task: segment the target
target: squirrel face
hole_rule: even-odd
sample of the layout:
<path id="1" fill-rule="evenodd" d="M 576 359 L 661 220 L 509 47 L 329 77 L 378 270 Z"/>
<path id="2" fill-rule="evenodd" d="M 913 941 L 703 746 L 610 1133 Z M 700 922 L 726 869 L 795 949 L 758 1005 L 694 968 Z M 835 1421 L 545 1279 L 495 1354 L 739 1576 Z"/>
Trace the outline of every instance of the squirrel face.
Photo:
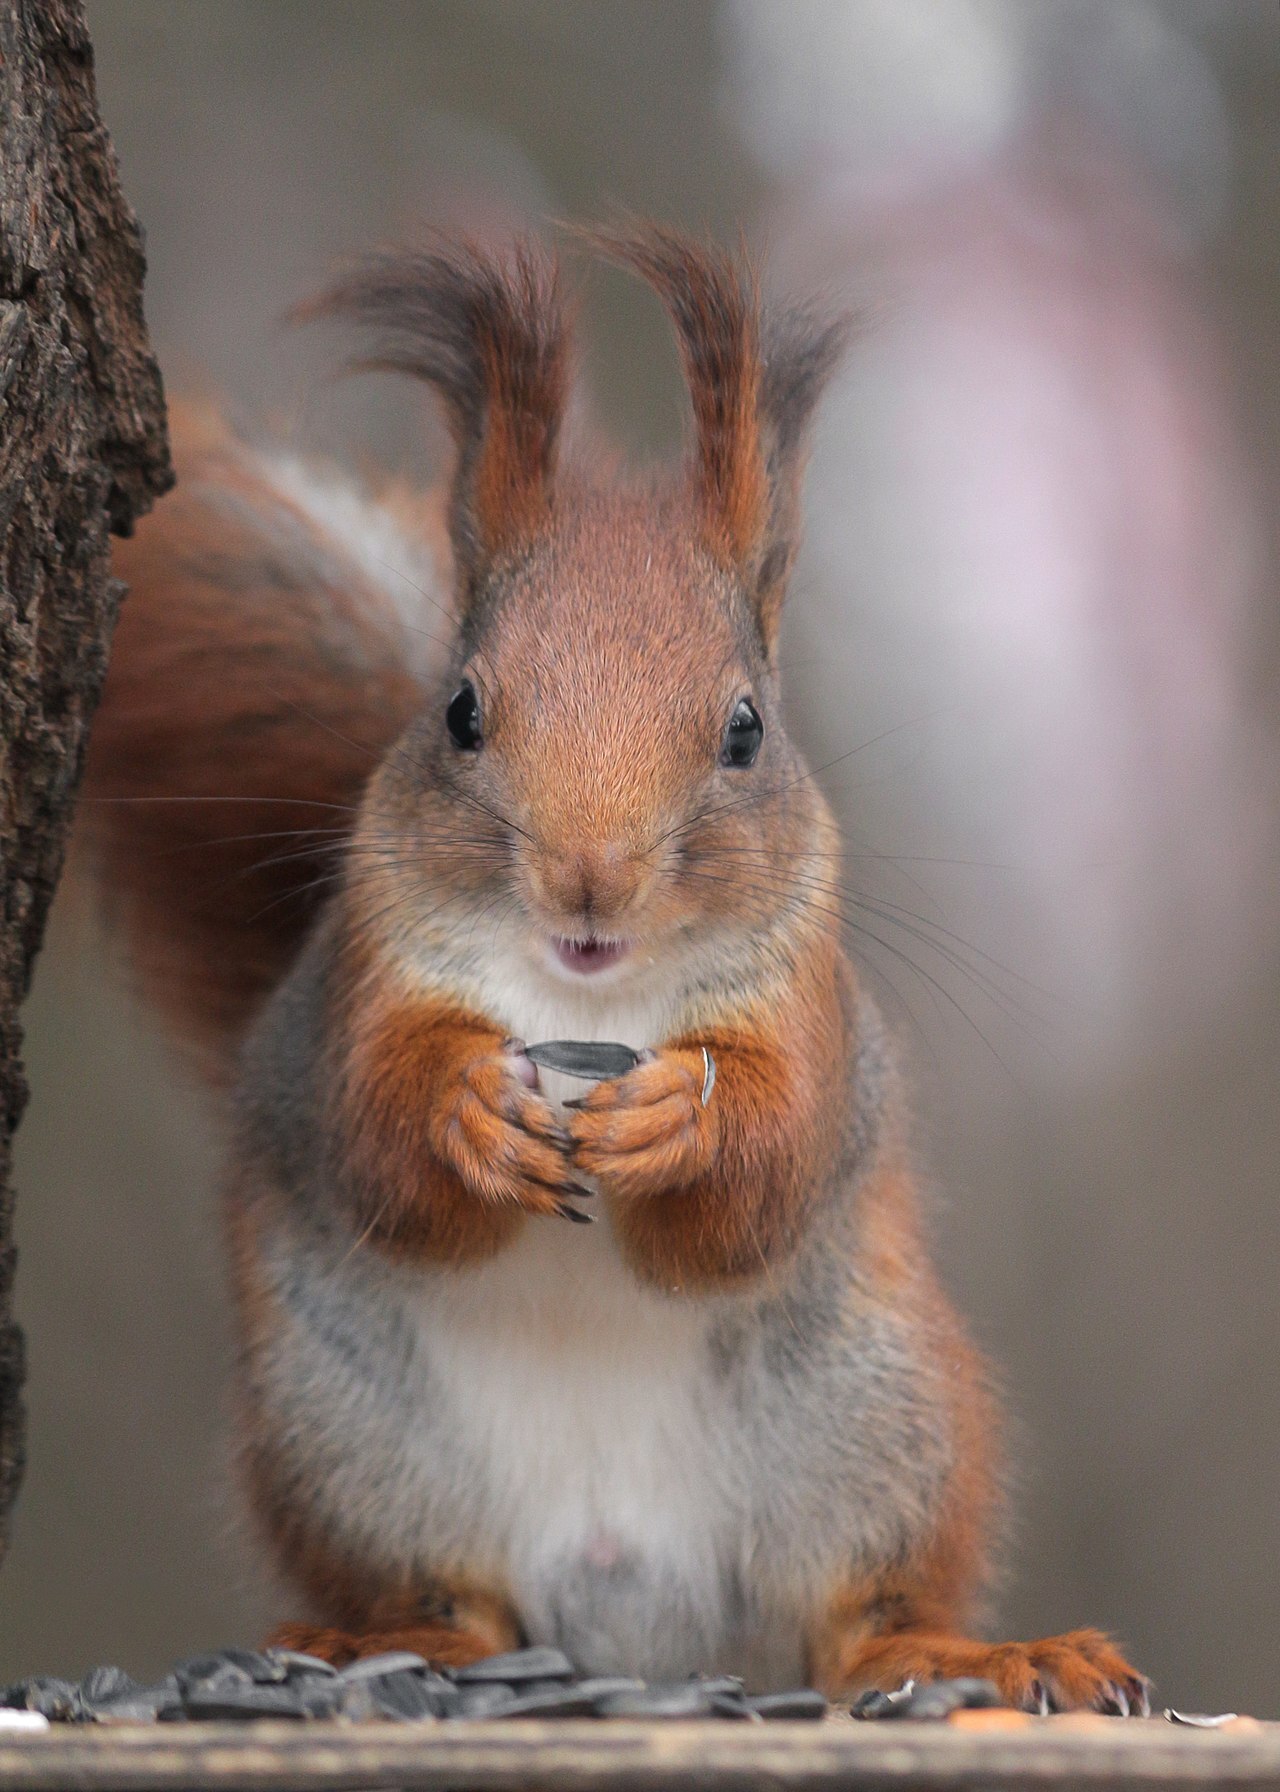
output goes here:
<path id="1" fill-rule="evenodd" d="M 784 864 L 813 839 L 815 795 L 804 786 L 782 723 L 773 673 L 746 594 L 707 550 L 681 492 L 585 492 L 566 496 L 551 527 L 519 561 L 494 572 L 477 618 L 474 641 L 444 693 L 418 721 L 388 765 L 377 800 L 388 809 L 382 831 L 420 840 L 425 865 L 446 810 L 459 834 L 476 837 L 470 851 L 442 853 L 447 883 L 472 900 L 492 899 L 523 930 L 531 952 L 571 976 L 596 976 L 648 960 L 654 948 L 679 937 L 695 940 L 733 919 L 758 926 L 787 899 Z"/>
<path id="2" fill-rule="evenodd" d="M 798 855 L 812 853 L 830 818 L 786 739 L 778 706 L 775 655 L 783 594 L 798 535 L 799 484 L 807 422 L 845 331 L 804 306 L 763 313 L 749 268 L 666 230 L 648 227 L 590 239 L 654 286 L 676 324 L 695 425 L 694 453 L 678 474 L 645 488 L 603 487 L 558 465 L 568 381 L 567 326 L 553 263 L 527 244 L 507 262 L 470 248 L 373 258 L 313 308 L 352 317 L 378 339 L 372 364 L 424 378 L 442 396 L 457 450 L 449 510 L 460 637 L 452 682 L 391 755 L 371 788 L 357 848 L 363 884 L 396 884 L 380 911 L 399 929 L 447 924 L 446 910 L 521 929 L 532 952 L 568 976 L 624 974 L 679 938 L 694 943 L 732 927 L 758 931 L 795 896 Z"/>

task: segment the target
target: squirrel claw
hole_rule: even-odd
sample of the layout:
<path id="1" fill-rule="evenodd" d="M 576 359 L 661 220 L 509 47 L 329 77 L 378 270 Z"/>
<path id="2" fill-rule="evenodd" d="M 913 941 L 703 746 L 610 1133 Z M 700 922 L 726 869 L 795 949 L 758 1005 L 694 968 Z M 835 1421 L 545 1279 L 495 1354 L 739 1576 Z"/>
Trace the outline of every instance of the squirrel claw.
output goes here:
<path id="1" fill-rule="evenodd" d="M 583 1211 L 572 1206 L 567 1202 L 558 1202 L 554 1211 L 561 1217 L 579 1224 L 594 1224 L 594 1215 Z"/>

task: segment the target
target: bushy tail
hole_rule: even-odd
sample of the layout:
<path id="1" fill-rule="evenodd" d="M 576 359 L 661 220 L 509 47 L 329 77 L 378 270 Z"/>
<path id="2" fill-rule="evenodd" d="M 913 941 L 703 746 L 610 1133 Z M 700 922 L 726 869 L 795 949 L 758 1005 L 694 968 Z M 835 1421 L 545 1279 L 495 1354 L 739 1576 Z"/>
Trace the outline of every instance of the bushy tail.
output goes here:
<path id="1" fill-rule="evenodd" d="M 176 407 L 172 416 L 178 487 L 116 552 L 116 570 L 128 587 L 88 759 L 83 817 L 110 910 L 123 926 L 144 992 L 220 1078 L 258 1004 L 285 972 L 330 884 L 363 784 L 418 706 L 438 652 L 431 640 L 449 629 L 431 606 L 448 607 L 449 568 L 442 516 L 429 504 L 392 493 L 375 505 L 289 459 L 263 456 L 236 440 L 210 411 Z"/>

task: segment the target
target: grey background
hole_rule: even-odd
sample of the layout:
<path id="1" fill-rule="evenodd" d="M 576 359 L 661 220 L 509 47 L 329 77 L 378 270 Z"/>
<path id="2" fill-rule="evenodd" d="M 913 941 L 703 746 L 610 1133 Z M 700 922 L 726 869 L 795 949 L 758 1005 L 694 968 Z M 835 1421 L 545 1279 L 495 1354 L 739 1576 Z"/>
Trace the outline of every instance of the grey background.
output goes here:
<path id="1" fill-rule="evenodd" d="M 1237 942 L 1208 981 L 1164 1002 L 1113 992 L 1105 1045 L 1090 1048 L 1089 997 L 1057 950 L 1054 882 L 941 865 L 914 867 L 924 903 L 985 952 L 1015 951 L 1017 972 L 1069 992 L 1030 1048 L 1006 1007 L 991 1014 L 969 978 L 949 985 L 992 1042 L 989 1049 L 943 1001 L 904 999 L 899 1017 L 916 1067 L 922 1138 L 939 1187 L 937 1237 L 946 1277 L 1004 1372 L 1017 1424 L 1021 1493 L 1001 1622 L 1018 1634 L 1095 1622 L 1116 1628 L 1173 1703 L 1280 1715 L 1274 1619 L 1280 1586 L 1280 1321 L 1274 1287 L 1280 1228 L 1280 948 L 1271 829 L 1275 791 L 1262 750 L 1249 863 L 1207 936 Z M 282 333 L 279 313 L 318 282 L 334 256 L 429 217 L 595 216 L 617 203 L 722 234 L 786 227 L 800 197 L 735 118 L 731 18 L 699 0 L 418 3 L 395 0 L 89 0 L 104 111 L 150 245 L 149 318 L 171 389 L 199 383 L 323 450 L 427 471 L 437 446 L 414 401 L 388 387 L 328 382 L 333 349 Z M 0 1577 L 0 1678 L 112 1660 L 144 1673 L 196 1648 L 252 1638 L 283 1608 L 237 1529 L 225 1481 L 223 1393 L 228 1342 L 215 1191 L 218 1142 L 201 1100 L 140 1012 L 74 881 L 63 893 L 28 1015 L 33 1102 L 19 1141 L 19 1308 L 30 1343 L 30 1462 L 11 1557 Z M 1245 644 L 1234 692 L 1252 739 L 1273 740 L 1279 709 L 1275 579 L 1280 18 L 1268 2 L 1162 6 L 1141 13 L 1193 48 L 1216 83 L 1231 148 L 1223 195 L 1191 251 L 1198 304 L 1222 348 L 1219 378 L 1256 498 L 1258 570 L 1235 639 Z M 788 648 L 797 728 L 821 759 L 910 716 L 913 685 L 876 610 L 877 553 L 888 578 L 892 520 L 871 515 L 857 576 L 846 586 L 825 564 L 801 570 Z M 595 405 L 638 456 L 671 445 L 680 422 L 678 381 L 657 309 L 616 278 L 593 276 L 588 287 L 588 381 Z M 940 817 L 918 798 L 982 722 L 964 713 L 942 737 L 928 730 L 831 790 L 846 822 L 919 857 L 981 858 L 959 806 Z M 1151 982 L 1175 994 L 1206 933 L 1166 916 Z M 859 411 L 857 356 L 838 425 L 875 447 L 875 408 Z M 1175 853 L 1191 851 L 1215 804 L 1212 778 L 1187 811 Z"/>

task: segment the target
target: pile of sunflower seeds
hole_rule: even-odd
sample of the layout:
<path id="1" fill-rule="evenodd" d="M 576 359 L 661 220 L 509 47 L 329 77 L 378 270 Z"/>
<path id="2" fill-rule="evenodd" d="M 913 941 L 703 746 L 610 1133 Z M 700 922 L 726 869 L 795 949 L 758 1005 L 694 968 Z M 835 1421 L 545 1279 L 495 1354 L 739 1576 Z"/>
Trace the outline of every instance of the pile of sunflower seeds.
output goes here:
<path id="1" fill-rule="evenodd" d="M 282 1649 L 228 1649 L 184 1660 L 155 1685 L 141 1685 L 117 1667 L 97 1667 L 77 1683 L 49 1676 L 33 1677 L 0 1690 L 0 1708 L 38 1714 L 51 1722 L 107 1724 L 272 1719 L 281 1720 L 411 1721 L 576 1717 L 654 1719 L 723 1718 L 749 1721 L 822 1719 L 831 1708 L 826 1698 L 813 1688 L 751 1696 L 734 1677 L 703 1677 L 661 1685 L 624 1677 L 581 1677 L 559 1650 L 535 1646 L 453 1670 L 436 1671 L 417 1653 L 399 1652 L 365 1658 L 338 1670 L 316 1657 Z M 885 1694 L 863 1694 L 852 1714 L 864 1718 L 942 1718 L 963 1705 L 998 1705 L 996 1689 L 984 1681 L 951 1681 Z"/>

